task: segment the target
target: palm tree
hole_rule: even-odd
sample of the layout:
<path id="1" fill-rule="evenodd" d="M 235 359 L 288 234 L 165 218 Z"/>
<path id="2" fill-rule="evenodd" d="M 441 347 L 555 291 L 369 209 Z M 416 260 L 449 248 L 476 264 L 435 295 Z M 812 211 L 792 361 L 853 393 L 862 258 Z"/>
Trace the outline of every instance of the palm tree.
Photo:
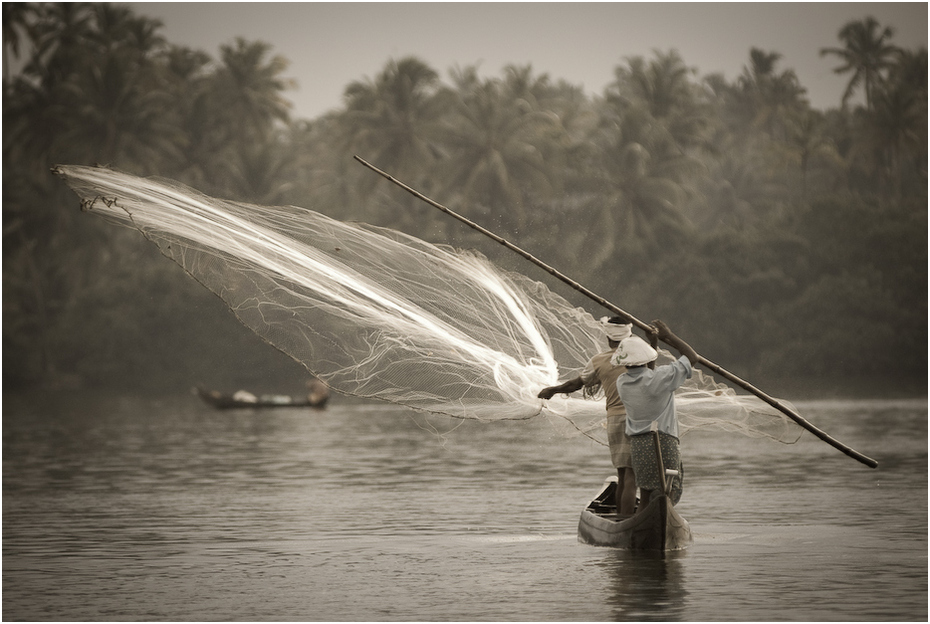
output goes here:
<path id="1" fill-rule="evenodd" d="M 911 112 L 917 125 L 911 128 L 911 136 L 917 139 L 916 144 L 912 144 L 910 148 L 912 171 L 917 172 L 918 177 L 923 180 L 923 190 L 918 192 L 925 193 L 926 186 L 928 121 L 927 107 L 928 103 L 928 53 L 926 47 L 922 47 L 915 51 L 906 51 L 902 53 L 898 63 L 892 71 L 889 82 L 897 88 L 907 89 L 911 91 L 913 100 Z"/>
<path id="2" fill-rule="evenodd" d="M 609 112 L 604 114 L 602 125 L 592 139 L 598 150 L 598 168 L 592 172 L 591 187 L 599 189 L 597 200 L 585 204 L 582 222 L 589 224 L 590 243 L 598 252 L 596 259 L 601 262 L 622 258 L 628 261 L 657 250 L 668 236 L 674 236 L 688 228 L 682 209 L 688 186 L 697 161 L 668 148 L 675 145 L 669 139 L 669 133 L 642 107 L 630 107 L 617 118 L 615 109 L 604 103 Z"/>
<path id="3" fill-rule="evenodd" d="M 836 171 L 841 169 L 843 162 L 835 145 L 826 132 L 826 124 L 823 113 L 811 109 L 802 114 L 793 117 L 787 128 L 788 134 L 788 143 L 797 156 L 797 162 L 801 175 L 801 195 L 806 198 L 808 190 L 808 179 L 812 166 L 812 161 L 818 160 Z"/>
<path id="4" fill-rule="evenodd" d="M 98 60 L 96 64 L 88 67 L 68 83 L 72 122 L 59 138 L 60 144 L 68 149 L 93 154 L 101 162 L 156 169 L 163 160 L 173 161 L 180 158 L 178 120 L 172 113 L 172 101 L 168 92 L 157 85 L 151 65 L 133 62 L 131 54 L 121 49 Z"/>
<path id="5" fill-rule="evenodd" d="M 54 145 L 68 125 L 70 107 L 65 82 L 72 77 L 82 59 L 91 55 L 85 52 L 90 47 L 93 37 L 93 13 L 91 5 L 84 3 L 43 3 L 29 6 L 30 10 L 21 16 L 25 24 L 24 31 L 31 44 L 31 53 L 18 77 L 12 81 L 4 95 L 4 157 L 5 164 L 8 149 L 16 151 L 19 165 L 24 158 L 45 168 Z"/>
<path id="6" fill-rule="evenodd" d="M 903 193 L 905 182 L 913 182 L 917 187 L 913 187 L 921 196 L 926 194 L 927 123 L 927 63 L 926 48 L 913 52 L 901 51 L 887 76 L 873 92 L 870 111 L 861 108 L 845 116 L 847 123 L 839 131 L 847 140 L 844 153 L 849 159 L 853 176 L 850 181 L 853 185 L 874 188 L 882 185 L 898 198 Z"/>
<path id="7" fill-rule="evenodd" d="M 447 167 L 442 176 L 449 189 L 460 192 L 462 201 L 474 203 L 485 211 L 497 211 L 503 226 L 515 231 L 526 226 L 529 214 L 528 204 L 532 199 L 550 196 L 557 185 L 557 179 L 545 158 L 546 144 L 559 136 L 562 130 L 556 116 L 547 111 L 535 110 L 525 99 L 515 98 L 505 82 L 494 79 L 480 80 L 474 67 L 455 71 L 452 76 L 456 84 L 455 97 L 444 136 L 444 145 L 448 152 Z"/>
<path id="8" fill-rule="evenodd" d="M 754 126 L 764 128 L 773 136 L 780 130 L 784 135 L 786 126 L 791 118 L 800 115 L 807 106 L 807 102 L 804 96 L 806 89 L 802 87 L 794 71 L 789 69 L 777 75 L 776 66 L 782 55 L 776 52 L 767 53 L 757 48 L 751 48 L 750 53 L 750 65 L 745 67 L 742 74 L 737 80 L 740 96 Z"/>
<path id="9" fill-rule="evenodd" d="M 681 209 L 685 194 L 681 184 L 668 174 L 671 170 L 667 163 L 663 166 L 653 162 L 653 157 L 644 145 L 635 141 L 625 142 L 605 154 L 606 171 L 609 176 L 609 189 L 603 205 L 612 215 L 621 242 L 628 251 L 644 251 L 657 248 L 662 238 L 667 234 L 680 231 L 687 225 Z M 649 123 L 643 120 L 635 123 Z"/>
<path id="10" fill-rule="evenodd" d="M 920 159 L 926 159 L 927 121 L 927 100 L 912 84 L 898 80 L 888 84 L 874 94 L 872 112 L 863 121 L 863 131 L 861 137 L 875 152 L 882 178 L 890 183 L 892 190 L 897 197 L 901 195 L 906 163 L 913 163 L 919 167 Z M 923 176 L 927 173 L 924 167 Z"/>
<path id="11" fill-rule="evenodd" d="M 9 275 L 4 268 L 5 285 L 18 285 L 11 293 L 12 322 L 28 328 L 17 343 L 33 341 L 42 345 L 67 333 L 68 318 L 78 301 L 87 296 L 89 285 L 107 264 L 112 246 L 127 238 L 122 231 L 103 234 L 95 220 L 80 217 L 77 211 L 60 209 L 75 202 L 73 194 L 48 175 L 48 166 L 57 162 L 108 162 L 125 170 L 157 169 L 160 162 L 178 157 L 172 102 L 166 98 L 158 62 L 163 49 L 156 21 L 133 18 L 128 11 L 106 4 L 36 4 L 25 34 L 30 37 L 33 52 L 21 74 L 5 91 L 4 116 L 8 132 L 4 139 L 4 178 L 12 192 L 4 192 L 4 223 L 16 224 L 15 235 L 5 238 L 12 261 Z M 51 372 L 56 363 L 47 357 L 41 367 Z M 111 293 L 120 286 L 108 284 Z M 28 320 L 33 313 L 38 323 Z"/>
<path id="12" fill-rule="evenodd" d="M 515 100 L 532 110 L 544 110 L 550 107 L 558 95 L 558 89 L 551 84 L 548 74 L 535 75 L 531 64 L 520 66 L 511 64 L 504 67 L 504 73 L 503 82 L 504 86 Z"/>
<path id="13" fill-rule="evenodd" d="M 95 28 L 93 34 L 93 39 L 99 48 L 104 50 L 125 47 L 125 51 L 133 50 L 138 53 L 145 55 L 163 48 L 166 43 L 164 37 L 157 31 L 164 26 L 160 20 L 142 17 L 135 17 L 129 8 L 107 3 L 95 3 L 93 7 Z"/>
<path id="14" fill-rule="evenodd" d="M 155 167 L 164 157 L 173 158 L 178 156 L 174 143 L 178 140 L 172 107 L 160 78 L 156 60 L 163 51 L 164 41 L 157 32 L 161 22 L 133 17 L 127 9 L 105 4 L 76 4 L 38 5 L 34 24 L 28 30 L 36 50 L 24 69 L 24 77 L 16 82 L 8 117 L 14 121 L 10 126 L 15 141 L 23 143 L 43 167 L 52 156 L 57 160 L 111 162 L 126 167 L 143 164 Z"/>
<path id="15" fill-rule="evenodd" d="M 692 79 L 697 70 L 687 67 L 676 50 L 665 53 L 655 51 L 655 58 L 648 62 L 642 57 L 628 58 L 628 67 L 620 66 L 615 69 L 615 81 L 608 87 L 606 99 L 619 113 L 632 108 L 642 108 L 662 127 L 667 136 L 668 148 L 679 151 L 706 145 L 706 131 L 709 119 L 706 100 L 701 89 Z"/>
<path id="16" fill-rule="evenodd" d="M 20 55 L 20 35 L 29 28 L 30 20 L 34 10 L 29 4 L 18 2 L 8 2 L 3 4 L 2 9 L 3 29 L 2 33 L 3 47 L 3 81 L 6 86 L 11 80 L 11 73 L 10 62 L 12 58 L 19 59 Z"/>
<path id="17" fill-rule="evenodd" d="M 548 167 L 553 193 L 560 197 L 564 184 L 577 185 L 593 152 L 590 148 L 590 135 L 597 126 L 598 120 L 597 112 L 582 88 L 563 81 L 552 83 L 548 74 L 534 75 L 531 65 L 520 66 L 509 65 L 504 68 L 503 87 L 505 92 L 524 113 L 548 116 L 552 125 L 547 130 L 549 140 L 539 140 L 536 145 Z"/>
<path id="18" fill-rule="evenodd" d="M 431 67 L 415 57 L 408 57 L 400 60 L 391 60 L 374 80 L 355 81 L 346 88 L 344 96 L 347 104 L 345 122 L 351 146 L 373 163 L 418 183 L 436 157 L 436 143 L 437 123 L 442 111 L 442 90 L 438 75 Z"/>
<path id="19" fill-rule="evenodd" d="M 271 45 L 261 41 L 249 42 L 239 36 L 233 45 L 224 45 L 220 48 L 222 64 L 216 76 L 218 90 L 223 93 L 227 112 L 224 119 L 230 124 L 229 131 L 234 134 L 247 137 L 263 136 L 276 121 L 289 122 L 291 103 L 281 93 L 294 86 L 294 81 L 281 77 L 289 62 L 282 56 L 274 56 L 266 61 L 266 56 L 271 49 Z"/>
<path id="20" fill-rule="evenodd" d="M 683 61 L 676 51 L 665 53 L 656 51 L 655 58 L 647 63 L 643 57 L 635 57 L 628 59 L 628 67 L 619 66 L 615 70 L 615 81 L 613 85 L 618 95 L 626 100 L 645 104 L 650 114 L 656 118 L 665 118 L 670 116 L 681 101 L 691 98 L 688 76 L 694 72 L 685 66 Z"/>
<path id="21" fill-rule="evenodd" d="M 870 16 L 861 20 L 849 22 L 840 29 L 838 37 L 845 46 L 841 48 L 835 47 L 823 48 L 819 51 L 821 56 L 832 55 L 839 57 L 843 64 L 833 70 L 837 74 L 853 72 L 841 101 L 844 106 L 860 86 L 864 87 L 867 110 L 872 110 L 874 93 L 877 87 L 884 79 L 885 73 L 892 67 L 894 59 L 899 53 L 899 48 L 889 43 L 894 33 L 891 27 L 882 28 L 875 18 Z"/>
<path id="22" fill-rule="evenodd" d="M 686 67 L 678 52 L 659 53 L 648 63 L 640 57 L 630 59 L 627 66 L 615 69 L 616 80 L 607 90 L 602 133 L 597 142 L 602 150 L 606 179 L 602 181 L 610 189 L 609 209 L 619 211 L 614 217 L 621 225 L 622 238 L 627 246 L 650 246 L 663 235 L 679 231 L 685 226 L 686 220 L 681 212 L 684 200 L 692 191 L 693 181 L 704 168 L 697 155 L 709 147 L 708 136 L 710 125 L 709 106 L 701 88 L 690 79 L 694 71 Z"/>
<path id="23" fill-rule="evenodd" d="M 164 163 L 165 175 L 182 181 L 206 192 L 214 191 L 211 181 L 219 177 L 212 174 L 218 164 L 218 154 L 222 153 L 228 130 L 224 126 L 223 111 L 225 107 L 220 95 L 216 93 L 215 80 L 210 71 L 212 60 L 208 54 L 180 46 L 170 46 L 163 57 L 159 68 L 166 91 L 171 99 L 171 109 L 177 113 L 182 153 L 176 161 Z"/>
<path id="24" fill-rule="evenodd" d="M 74 70 L 62 84 L 69 111 L 67 128 L 58 136 L 58 144 L 63 148 L 79 153 L 92 154 L 100 162 L 117 163 L 121 166 L 158 170 L 160 163 L 166 161 L 172 162 L 180 158 L 178 120 L 158 62 L 165 51 L 165 40 L 158 32 L 162 22 L 134 16 L 128 9 L 107 4 L 95 4 L 93 8 L 93 27 L 82 48 L 72 49 L 69 53 L 76 58 Z"/>
<path id="25" fill-rule="evenodd" d="M 292 186 L 294 159 L 290 146 L 283 141 L 283 137 L 269 137 L 266 141 L 258 142 L 245 146 L 229 159 L 224 159 L 224 164 L 228 169 L 229 185 L 225 190 L 243 201 L 264 205 L 280 205 L 286 202 L 287 193 Z"/>

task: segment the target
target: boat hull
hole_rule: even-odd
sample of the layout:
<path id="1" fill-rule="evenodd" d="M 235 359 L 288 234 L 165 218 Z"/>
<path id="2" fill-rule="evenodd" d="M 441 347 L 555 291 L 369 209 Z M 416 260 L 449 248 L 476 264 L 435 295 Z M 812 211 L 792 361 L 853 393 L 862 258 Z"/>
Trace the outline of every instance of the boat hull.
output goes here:
<path id="1" fill-rule="evenodd" d="M 318 408 L 324 408 L 328 402 L 329 397 L 328 393 L 320 395 L 313 400 L 306 398 L 295 398 L 287 396 L 278 396 L 268 399 L 256 398 L 256 400 L 240 400 L 231 395 L 203 389 L 199 387 L 195 389 L 202 400 L 215 408 L 220 410 L 235 409 L 255 409 L 307 407 Z"/>
<path id="2" fill-rule="evenodd" d="M 660 551 L 681 550 L 690 546 L 694 542 L 689 523 L 679 514 L 667 496 L 655 496 L 642 511 L 631 517 L 623 520 L 617 520 L 614 506 L 610 504 L 616 488 L 616 477 L 607 481 L 600 493 L 581 513 L 578 529 L 578 540 L 587 544 L 633 550 Z"/>

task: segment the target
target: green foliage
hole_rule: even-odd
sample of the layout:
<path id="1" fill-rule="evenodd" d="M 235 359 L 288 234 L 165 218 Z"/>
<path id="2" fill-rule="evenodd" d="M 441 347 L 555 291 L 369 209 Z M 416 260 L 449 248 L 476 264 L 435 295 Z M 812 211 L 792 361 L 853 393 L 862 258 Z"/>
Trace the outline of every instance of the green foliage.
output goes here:
<path id="1" fill-rule="evenodd" d="M 844 62 L 836 71 L 852 73 L 848 91 L 837 109 L 813 110 L 793 70 L 779 68 L 780 53 L 751 48 L 743 74 L 731 83 L 719 75 L 701 76 L 674 51 L 629 59 L 615 70 L 615 80 L 599 98 L 524 66 L 509 66 L 499 78 L 480 78 L 476 67 L 457 68 L 445 85 L 434 68 L 415 58 L 389 60 L 380 74 L 347 84 L 344 108 L 312 121 L 291 119 L 286 62 L 266 43 L 237 40 L 220 48 L 219 58 L 165 42 L 159 22 L 134 15 L 130 7 L 98 3 L 8 4 L 4 4 L 4 57 L 22 60 L 20 74 L 5 72 L 3 110 L 3 350 L 5 386 L 38 382 L 184 387 L 206 379 L 217 385 L 303 376 L 304 370 L 241 328 L 230 312 L 134 231 L 116 228 L 78 212 L 76 198 L 47 171 L 56 163 L 102 163 L 136 174 L 174 178 L 210 195 L 259 204 L 298 204 L 338 217 L 392 227 L 427 240 L 481 250 L 503 267 L 551 282 L 513 254 L 395 188 L 351 160 L 356 153 L 423 192 L 506 237 L 646 321 L 662 316 L 704 355 L 746 378 L 777 381 L 784 388 L 849 391 L 867 384 L 868 392 L 925 391 L 927 328 L 927 50 L 904 51 L 890 44 L 892 32 L 867 19 L 842 26 L 839 46 L 822 50 Z M 557 283 L 549 285 L 579 306 L 594 305 Z M 849 97 L 862 86 L 866 106 L 848 108 Z"/>

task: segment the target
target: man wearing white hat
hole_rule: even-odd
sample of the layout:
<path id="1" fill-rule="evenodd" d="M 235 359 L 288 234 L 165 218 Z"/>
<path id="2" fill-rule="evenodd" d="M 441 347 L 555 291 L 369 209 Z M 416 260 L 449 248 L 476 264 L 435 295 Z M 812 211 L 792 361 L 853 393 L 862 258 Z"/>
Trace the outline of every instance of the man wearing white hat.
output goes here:
<path id="1" fill-rule="evenodd" d="M 625 372 L 616 379 L 617 392 L 626 407 L 626 432 L 630 436 L 632 463 L 642 503 L 639 510 L 645 508 L 655 490 L 661 489 L 657 458 L 652 433 L 653 429 L 658 430 L 664 468 L 678 470 L 683 477 L 680 457 L 678 419 L 675 410 L 674 391 L 693 375 L 692 365 L 698 363 L 698 355 L 690 346 L 671 332 L 664 322 L 657 320 L 652 323 L 657 328 L 656 337 L 679 351 L 681 356 L 673 363 L 653 368 L 648 366 L 657 359 L 657 351 L 638 336 L 631 336 L 621 341 L 610 360 L 616 367 L 625 367 Z M 674 483 L 670 497 L 674 505 L 680 499 L 682 482 L 680 478 Z"/>
<path id="2" fill-rule="evenodd" d="M 618 517 L 629 517 L 634 513 L 636 498 L 636 484 L 633 471 L 629 437 L 626 433 L 626 410 L 617 393 L 616 380 L 627 369 L 612 365 L 609 360 L 620 343 L 632 335 L 632 325 L 629 320 L 622 317 L 600 318 L 606 334 L 609 350 L 595 355 L 587 364 L 579 376 L 558 385 L 545 388 L 539 392 L 538 398 L 549 399 L 557 393 L 570 393 L 583 388 L 587 394 L 593 394 L 602 387 L 606 398 L 608 440 L 612 462 L 618 473 L 618 482 L 616 502 Z"/>

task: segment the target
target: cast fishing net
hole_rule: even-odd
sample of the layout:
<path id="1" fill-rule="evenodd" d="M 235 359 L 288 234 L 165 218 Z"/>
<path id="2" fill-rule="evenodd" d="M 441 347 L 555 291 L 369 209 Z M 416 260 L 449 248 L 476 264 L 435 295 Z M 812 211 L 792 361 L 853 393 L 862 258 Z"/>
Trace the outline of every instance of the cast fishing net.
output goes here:
<path id="1" fill-rule="evenodd" d="M 293 207 L 264 207 L 211 198 L 170 180 L 135 177 L 105 168 L 61 166 L 54 169 L 82 199 L 82 209 L 135 228 L 199 282 L 222 298 L 247 327 L 297 361 L 339 393 L 377 399 L 455 418 L 490 421 L 545 416 L 564 432 L 582 433 L 606 445 L 604 398 L 558 395 L 546 402 L 535 397 L 541 389 L 578 374 L 592 355 L 608 349 L 602 326 L 593 316 L 523 275 L 498 270 L 481 254 L 428 243 L 393 230 L 337 221 L 311 210 Z M 799 439 L 801 428 L 756 397 L 741 396 L 698 371 L 676 397 L 682 432 L 704 425 L 790 443 Z"/>

